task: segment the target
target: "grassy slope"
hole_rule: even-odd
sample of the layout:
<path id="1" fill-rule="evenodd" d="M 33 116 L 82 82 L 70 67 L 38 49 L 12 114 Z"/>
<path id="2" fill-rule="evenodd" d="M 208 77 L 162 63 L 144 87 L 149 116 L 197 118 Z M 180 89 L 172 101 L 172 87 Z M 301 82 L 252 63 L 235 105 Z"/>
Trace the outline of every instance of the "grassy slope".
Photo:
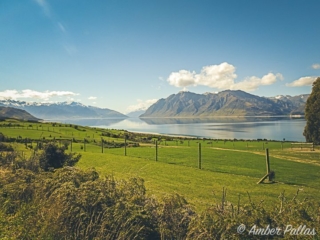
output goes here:
<path id="1" fill-rule="evenodd" d="M 302 151 L 298 148 L 291 150 L 291 144 L 287 142 L 282 145 L 280 142 L 248 141 L 186 140 L 175 140 L 173 141 L 159 142 L 158 157 L 158 162 L 155 162 L 155 145 L 145 144 L 138 148 L 127 148 L 127 156 L 124 156 L 124 148 L 105 149 L 103 154 L 99 145 L 87 144 L 86 152 L 82 149 L 83 143 L 73 143 L 73 150 L 82 154 L 82 158 L 77 165 L 82 168 L 95 168 L 103 175 L 112 174 L 117 178 L 140 177 L 144 178 L 149 194 L 161 195 L 175 192 L 185 196 L 187 200 L 197 207 L 201 209 L 220 200 L 223 186 L 228 189 L 228 200 L 236 202 L 239 194 L 245 199 L 248 191 L 255 202 L 265 200 L 267 205 L 273 204 L 277 196 L 283 191 L 292 196 L 299 189 L 303 189 L 302 195 L 319 199 L 320 195 L 320 187 L 318 183 L 320 171 L 319 149 L 313 152 L 309 150 Z M 69 125 L 59 124 L 53 127 L 51 123 L 18 123 L 20 127 L 4 127 L 5 122 L 0 122 L 0 130 L 5 136 L 38 139 L 43 137 L 47 139 L 64 138 L 82 140 L 86 138 L 91 141 L 95 140 L 99 143 L 102 131 L 117 134 L 122 132 L 115 130 L 105 130 L 81 127 L 77 129 Z M 276 184 L 263 184 L 257 185 L 256 183 L 265 173 L 265 150 L 267 146 L 270 152 L 271 169 L 276 172 Z M 198 161 L 198 143 L 202 144 L 202 170 L 197 169 Z M 123 142 L 123 139 L 118 138 L 104 137 L 107 141 Z M 27 154 L 28 152 L 22 144 L 14 144 L 16 148 L 23 151 Z"/>
<path id="2" fill-rule="evenodd" d="M 189 202 L 201 209 L 220 200 L 222 188 L 225 187 L 228 189 L 228 201 L 237 202 L 238 194 L 246 198 L 246 192 L 249 192 L 254 202 L 265 201 L 267 205 L 274 204 L 274 201 L 280 192 L 284 191 L 291 196 L 302 186 L 287 184 L 281 182 L 274 184 L 255 184 L 263 174 L 258 177 L 239 175 L 235 175 L 230 173 L 226 173 L 207 171 L 185 166 L 152 161 L 140 158 L 116 155 L 107 153 L 94 153 L 86 152 L 82 154 L 82 158 L 77 165 L 82 168 L 88 168 L 93 167 L 99 171 L 102 175 L 112 174 L 117 178 L 140 177 L 144 178 L 149 194 L 161 195 L 167 193 L 178 193 L 186 197 Z M 313 185 L 312 187 L 303 186 L 303 195 L 318 198 L 320 197 L 319 188 L 316 184 L 312 184 L 312 177 L 310 174 L 310 178 L 306 180 L 308 184 Z M 288 166 L 292 162 L 288 162 Z M 300 165 L 301 168 L 305 166 Z"/>

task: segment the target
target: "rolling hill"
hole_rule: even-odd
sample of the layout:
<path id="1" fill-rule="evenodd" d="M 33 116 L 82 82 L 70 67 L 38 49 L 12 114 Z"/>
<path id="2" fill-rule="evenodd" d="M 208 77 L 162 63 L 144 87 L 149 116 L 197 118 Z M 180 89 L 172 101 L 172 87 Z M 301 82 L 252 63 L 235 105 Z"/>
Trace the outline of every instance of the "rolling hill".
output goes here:
<path id="1" fill-rule="evenodd" d="M 14 108 L 10 107 L 4 107 L 0 106 L 0 119 L 14 119 L 28 121 L 37 121 L 41 120 L 33 116 L 24 110 Z"/>

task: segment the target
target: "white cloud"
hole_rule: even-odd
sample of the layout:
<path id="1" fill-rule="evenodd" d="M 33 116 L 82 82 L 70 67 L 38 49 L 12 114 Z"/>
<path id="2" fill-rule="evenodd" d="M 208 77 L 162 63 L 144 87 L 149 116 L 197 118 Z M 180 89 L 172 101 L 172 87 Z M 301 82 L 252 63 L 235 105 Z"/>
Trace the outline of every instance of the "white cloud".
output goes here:
<path id="1" fill-rule="evenodd" d="M 203 67 L 199 75 L 194 72 L 195 71 L 191 72 L 186 70 L 181 70 L 178 72 L 172 72 L 167 80 L 169 84 L 177 87 L 182 87 L 202 85 L 221 89 L 226 88 L 233 83 L 234 79 L 237 77 L 235 73 L 235 67 L 232 65 L 225 62 L 219 65 L 215 65 L 207 66 Z"/>
<path id="2" fill-rule="evenodd" d="M 44 6 L 47 4 L 45 0 L 35 0 L 35 2 L 36 2 L 41 6 L 43 7 Z"/>
<path id="3" fill-rule="evenodd" d="M 35 0 L 36 3 L 43 9 L 44 13 L 47 17 L 51 18 L 51 12 L 50 7 L 46 0 Z"/>
<path id="4" fill-rule="evenodd" d="M 186 87 L 192 85 L 196 85 L 195 74 L 195 72 L 191 72 L 186 70 L 181 70 L 178 72 L 172 72 L 167 80 L 171 86 L 172 85 L 178 87 Z"/>
<path id="5" fill-rule="evenodd" d="M 264 85 L 270 85 L 274 83 L 278 80 L 283 80 L 283 76 L 279 73 L 275 74 L 273 73 L 269 73 L 265 75 L 261 78 L 254 76 L 248 77 L 242 81 L 235 83 L 237 76 L 235 72 L 236 68 L 232 65 L 226 62 L 217 65 L 213 65 L 209 66 L 204 66 L 199 74 L 185 70 L 181 70 L 178 72 L 172 72 L 167 80 L 169 84 L 177 87 L 181 87 L 184 89 L 189 86 L 195 86 L 200 85 L 207 86 L 211 88 L 224 89 L 240 89 L 246 91 L 252 91 L 256 90 L 259 86 Z"/>
<path id="6" fill-rule="evenodd" d="M 145 110 L 153 104 L 159 100 L 157 99 L 151 99 L 143 101 L 144 100 L 138 99 L 137 100 L 138 104 L 128 106 L 126 110 L 126 113 L 128 113 L 141 110 Z"/>
<path id="7" fill-rule="evenodd" d="M 87 98 L 89 99 L 87 100 L 96 100 L 97 98 L 98 97 L 91 96 Z"/>
<path id="8" fill-rule="evenodd" d="M 253 91 L 257 89 L 258 89 L 259 86 L 264 85 L 270 85 L 274 84 L 277 80 L 283 80 L 283 78 L 282 74 L 278 73 L 277 74 L 269 73 L 266 75 L 265 75 L 261 78 L 259 78 L 255 76 L 249 77 L 242 81 L 231 85 L 230 89 L 235 90 Z"/>
<path id="9" fill-rule="evenodd" d="M 75 55 L 78 51 L 78 49 L 76 48 L 77 47 L 71 44 L 66 44 L 62 46 L 64 47 L 64 48 L 67 53 L 71 56 Z"/>
<path id="10" fill-rule="evenodd" d="M 196 83 L 197 85 L 201 85 L 208 86 L 212 88 L 224 89 L 227 88 L 234 83 L 234 79 L 238 76 L 235 73 L 235 67 L 232 65 L 225 62 L 219 65 L 215 65 L 207 66 L 203 67 L 200 73 L 201 74 L 196 75 Z"/>
<path id="11" fill-rule="evenodd" d="M 316 63 L 312 65 L 312 68 L 318 70 L 316 69 L 320 69 L 320 64 L 318 63 Z"/>
<path id="12" fill-rule="evenodd" d="M 62 23 L 60 22 L 57 23 L 60 30 L 64 33 L 66 33 L 66 29 Z"/>
<path id="13" fill-rule="evenodd" d="M 307 86 L 311 86 L 313 82 L 318 78 L 314 76 L 308 76 L 306 77 L 302 77 L 297 80 L 296 80 L 291 83 L 285 85 L 287 86 L 294 87 Z"/>
<path id="14" fill-rule="evenodd" d="M 2 92 L 0 92 L 0 99 L 15 99 L 13 100 L 20 99 L 29 99 L 27 98 L 42 100 L 49 100 L 50 98 L 57 97 L 70 97 L 74 96 L 79 95 L 79 94 L 69 91 L 47 91 L 41 92 L 28 89 L 20 91 L 14 90 L 6 90 Z"/>
<path id="15" fill-rule="evenodd" d="M 71 42 L 69 38 L 67 29 L 63 23 L 59 19 L 47 1 L 48 0 L 34 0 L 41 8 L 44 13 L 44 14 L 60 31 L 64 37 L 65 39 L 65 43 L 61 45 L 69 55 L 72 56 L 78 53 L 78 49 L 77 48 L 74 44 L 70 43 Z"/>

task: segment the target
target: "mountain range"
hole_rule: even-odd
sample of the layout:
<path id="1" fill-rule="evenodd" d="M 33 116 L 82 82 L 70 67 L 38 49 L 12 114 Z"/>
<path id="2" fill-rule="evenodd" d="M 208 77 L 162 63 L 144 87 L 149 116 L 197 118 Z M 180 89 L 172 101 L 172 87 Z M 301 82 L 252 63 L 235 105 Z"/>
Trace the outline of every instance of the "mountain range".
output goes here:
<path id="1" fill-rule="evenodd" d="M 217 93 L 210 93 L 200 94 L 184 91 L 174 94 L 173 94 L 166 98 L 162 98 L 152 105 L 140 116 L 141 118 L 168 117 L 200 117 L 223 116 L 265 116 L 288 115 L 304 115 L 305 104 L 309 94 L 304 94 L 296 96 L 288 96 L 266 97 L 262 97 L 250 94 L 240 90 L 227 90 Z"/>
<path id="2" fill-rule="evenodd" d="M 33 116 L 24 110 L 14 108 L 10 107 L 4 107 L 0 106 L 0 119 L 15 119 L 27 121 L 37 121 L 41 120 Z"/>
<path id="3" fill-rule="evenodd" d="M 87 106 L 77 102 L 45 103 L 40 103 L 11 100 L 0 100 L 0 106 L 20 109 L 26 111 L 18 113 L 12 110 L 12 115 L 17 117 L 20 113 L 22 119 L 30 119 L 35 118 L 49 120 L 78 119 L 99 119 L 116 118 L 123 119 L 129 117 L 154 118 L 163 117 L 179 118 L 184 117 L 192 118 L 223 116 L 265 116 L 288 115 L 304 115 L 305 104 L 308 98 L 309 94 L 304 94 L 296 96 L 282 95 L 274 97 L 262 97 L 254 95 L 238 90 L 227 90 L 217 93 L 208 93 L 200 94 L 184 91 L 169 96 L 169 97 L 160 99 L 146 110 L 133 112 L 126 115 L 116 111 L 106 108 L 100 108 L 91 106 Z M 32 115 L 27 116 L 28 112 Z"/>
<path id="4" fill-rule="evenodd" d="M 91 106 L 87 106 L 77 102 L 72 102 L 50 103 L 37 103 L 33 102 L 33 103 L 23 101 L 9 100 L 0 100 L 0 106 L 11 107 L 24 110 L 33 115 L 39 118 L 47 120 L 58 120 L 74 118 L 127 118 L 127 116 L 123 114 L 116 111 L 105 108 L 100 108 Z"/>

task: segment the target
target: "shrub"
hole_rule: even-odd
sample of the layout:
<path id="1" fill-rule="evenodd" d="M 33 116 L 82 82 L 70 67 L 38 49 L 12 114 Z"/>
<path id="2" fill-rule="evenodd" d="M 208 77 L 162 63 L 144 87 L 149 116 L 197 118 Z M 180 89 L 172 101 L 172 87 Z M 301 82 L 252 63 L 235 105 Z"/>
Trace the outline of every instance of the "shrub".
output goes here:
<path id="1" fill-rule="evenodd" d="M 13 147 L 10 145 L 5 144 L 0 142 L 0 151 L 10 151 L 10 152 L 14 151 Z"/>
<path id="2" fill-rule="evenodd" d="M 75 153 L 68 153 L 70 154 L 65 153 L 65 147 L 58 147 L 56 144 L 52 143 L 48 143 L 48 144 L 44 146 L 44 149 L 39 158 L 40 166 L 44 171 L 47 171 L 52 168 L 56 169 L 57 168 L 61 168 L 64 166 L 73 166 L 80 160 L 81 156 L 80 154 L 76 155 Z"/>

